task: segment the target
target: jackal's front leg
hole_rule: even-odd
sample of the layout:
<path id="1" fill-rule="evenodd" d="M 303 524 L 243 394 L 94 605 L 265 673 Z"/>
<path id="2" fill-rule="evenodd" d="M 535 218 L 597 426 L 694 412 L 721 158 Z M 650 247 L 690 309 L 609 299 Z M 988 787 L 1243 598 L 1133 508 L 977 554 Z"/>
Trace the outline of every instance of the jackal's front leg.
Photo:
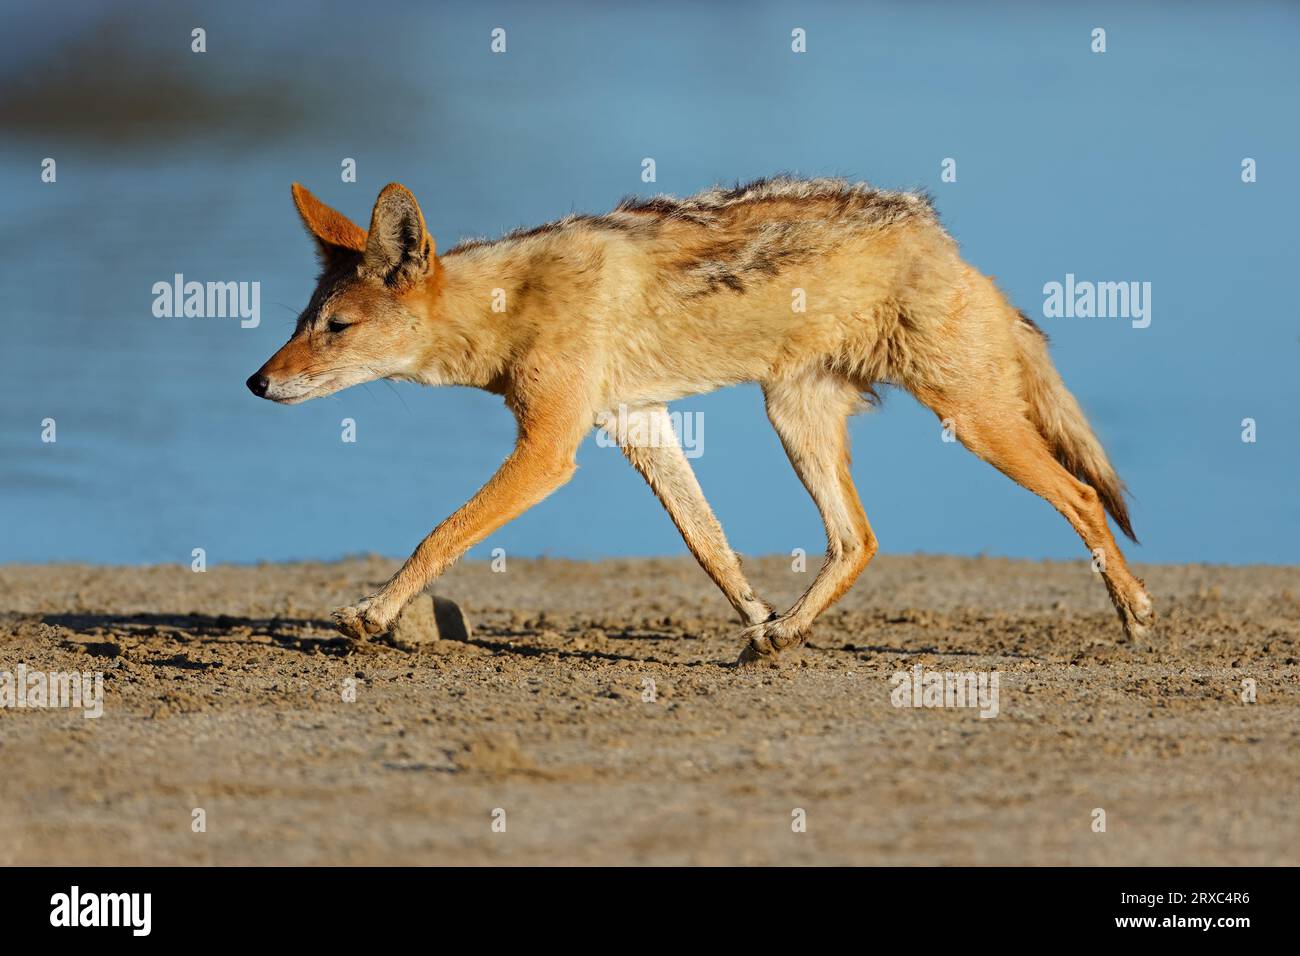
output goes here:
<path id="1" fill-rule="evenodd" d="M 700 565 L 720 589 L 747 625 L 754 625 L 769 619 L 773 612 L 768 604 L 756 596 L 742 571 L 739 558 L 731 548 L 718 521 L 705 498 L 692 468 L 680 445 L 669 413 L 663 404 L 633 408 L 622 416 L 610 412 L 597 416 L 597 424 L 615 438 L 627 458 L 642 475 L 662 504 Z"/>
<path id="2" fill-rule="evenodd" d="M 487 484 L 462 507 L 425 538 L 402 567 L 379 592 L 353 606 L 337 609 L 332 618 L 341 632 L 356 639 L 387 632 L 405 605 L 467 550 L 568 482 L 576 467 L 574 455 L 586 427 L 581 423 L 551 425 L 522 426 L 518 445 Z"/>

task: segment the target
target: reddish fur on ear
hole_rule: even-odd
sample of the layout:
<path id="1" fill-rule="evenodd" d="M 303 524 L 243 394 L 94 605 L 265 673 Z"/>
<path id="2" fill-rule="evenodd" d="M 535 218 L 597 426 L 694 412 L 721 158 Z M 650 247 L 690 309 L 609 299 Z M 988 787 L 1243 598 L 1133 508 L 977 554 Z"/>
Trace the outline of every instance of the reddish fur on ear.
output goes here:
<path id="1" fill-rule="evenodd" d="M 342 214 L 321 202 L 309 191 L 299 183 L 292 183 L 292 193 L 295 205 L 306 228 L 327 253 L 333 248 L 360 253 L 365 251 L 367 233 Z"/>

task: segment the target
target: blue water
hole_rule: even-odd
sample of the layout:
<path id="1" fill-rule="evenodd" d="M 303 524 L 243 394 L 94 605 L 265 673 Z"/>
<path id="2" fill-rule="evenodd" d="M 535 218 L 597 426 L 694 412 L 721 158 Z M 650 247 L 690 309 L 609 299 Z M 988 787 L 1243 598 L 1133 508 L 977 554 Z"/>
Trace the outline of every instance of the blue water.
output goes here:
<path id="1" fill-rule="evenodd" d="M 1295 298 L 1300 13 L 1287 5 L 1149 6 L 1125 2 L 1082 9 L 1029 6 L 777 4 L 468 5 L 462 10 L 400 4 L 286 6 L 161 4 L 114 15 L 100 4 L 7 4 L 0 23 L 0 363 L 0 561 L 184 562 L 200 546 L 212 562 L 328 558 L 364 550 L 401 556 L 486 480 L 511 447 L 515 425 L 497 398 L 467 390 L 374 384 L 290 409 L 253 399 L 242 383 L 282 342 L 311 291 L 315 264 L 288 197 L 296 179 L 364 225 L 379 187 L 397 179 L 415 191 L 439 246 L 614 203 L 625 193 L 691 193 L 706 185 L 786 170 L 928 189 L 965 253 L 1051 334 L 1053 356 L 1132 490 L 1141 561 L 1300 562 Z M 853 420 L 854 473 L 883 550 L 1077 558 L 1083 547 L 1051 508 L 941 436 L 937 421 L 902 393 L 889 393 L 882 410 Z M 693 463 L 734 545 L 745 554 L 822 549 L 820 523 L 764 418 L 759 392 L 750 386 L 677 403 L 704 416 L 704 454 Z M 586 443 L 573 483 L 474 550 L 585 557 L 682 553 L 676 530 L 616 451 Z M 190 279 L 261 282 L 262 324 L 243 330 L 235 319 L 155 319 L 151 286 L 180 272 Z M 1136 330 L 1124 319 L 1041 319 L 1044 283 L 1078 279 L 1152 282 L 1152 325 Z M 194 25 L 208 29 L 208 53 L 188 52 Z M 507 29 L 507 53 L 489 53 L 489 31 Z M 1258 160 L 1258 183 L 1240 182 L 1242 157 Z M 791 28 L 807 29 L 808 53 L 790 52 Z M 1090 53 L 1090 30 L 1105 27 L 1109 51 Z M 358 160 L 358 183 L 340 182 L 342 158 Z M 58 182 L 40 182 L 40 161 L 57 158 Z M 939 180 L 944 157 L 957 159 L 957 183 Z M 658 182 L 640 181 L 642 158 L 656 159 Z M 340 441 L 342 419 L 357 421 L 357 443 Z M 1240 441 L 1245 417 L 1257 420 L 1258 441 Z M 57 420 L 57 442 L 40 441 L 44 418 Z"/>

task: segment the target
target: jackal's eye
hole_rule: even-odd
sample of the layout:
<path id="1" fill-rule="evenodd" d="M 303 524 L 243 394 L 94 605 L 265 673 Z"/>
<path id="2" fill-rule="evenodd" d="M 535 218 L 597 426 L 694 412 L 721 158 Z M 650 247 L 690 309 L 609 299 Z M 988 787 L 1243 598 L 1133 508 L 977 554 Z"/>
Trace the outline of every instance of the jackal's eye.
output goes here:
<path id="1" fill-rule="evenodd" d="M 327 325 L 327 330 L 331 333 L 340 333 L 349 327 L 350 323 L 336 319 L 331 319 Z"/>

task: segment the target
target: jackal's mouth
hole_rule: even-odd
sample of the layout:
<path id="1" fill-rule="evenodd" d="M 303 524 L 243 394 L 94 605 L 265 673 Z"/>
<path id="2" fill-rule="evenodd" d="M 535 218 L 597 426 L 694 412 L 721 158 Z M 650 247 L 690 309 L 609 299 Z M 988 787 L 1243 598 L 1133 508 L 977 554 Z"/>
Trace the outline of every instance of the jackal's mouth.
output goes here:
<path id="1" fill-rule="evenodd" d="M 334 393 L 344 386 L 331 383 L 292 383 L 272 384 L 262 397 L 279 404 L 289 405 L 298 404 L 314 398 L 321 397 Z"/>
<path id="2" fill-rule="evenodd" d="M 271 394 L 263 396 L 276 404 L 289 405 L 298 404 L 309 400 L 316 397 L 322 397 L 314 391 L 310 391 L 289 396 L 282 396 Z"/>

